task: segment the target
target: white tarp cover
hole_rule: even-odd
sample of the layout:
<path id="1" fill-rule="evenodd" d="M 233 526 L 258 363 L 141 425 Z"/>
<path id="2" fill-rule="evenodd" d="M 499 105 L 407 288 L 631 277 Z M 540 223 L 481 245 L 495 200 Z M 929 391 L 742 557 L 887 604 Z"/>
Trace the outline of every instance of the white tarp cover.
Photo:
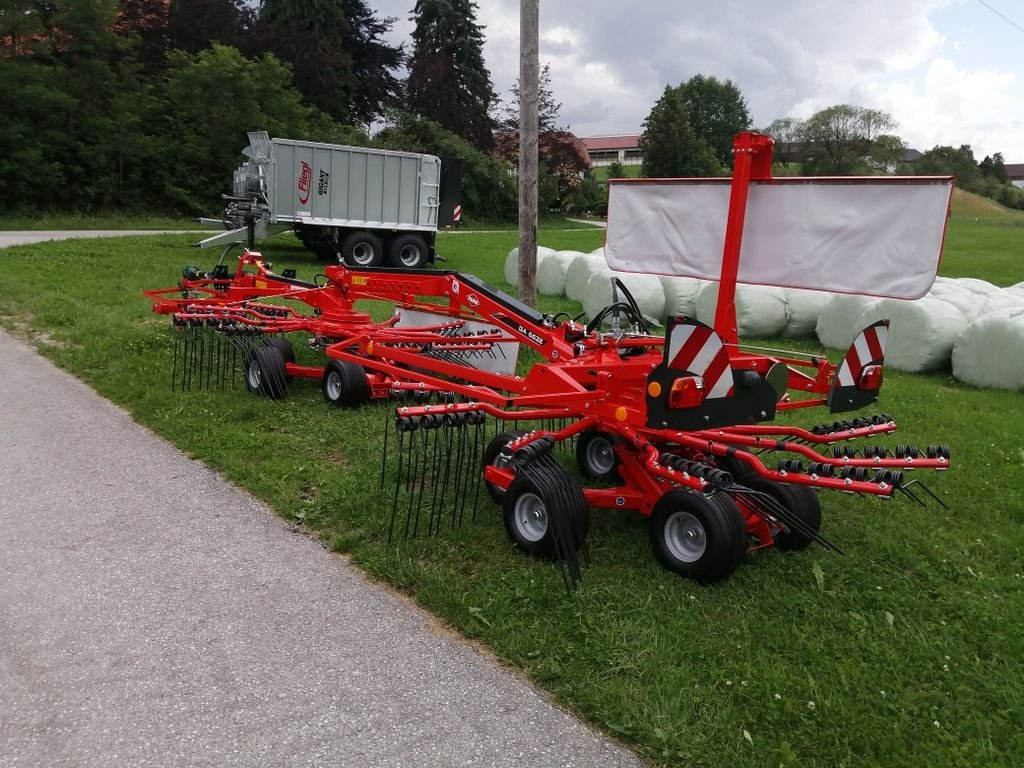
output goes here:
<path id="1" fill-rule="evenodd" d="M 951 178 L 921 177 L 882 177 L 849 179 L 786 178 L 750 184 L 738 280 L 745 283 L 909 299 L 925 296 L 934 279 L 938 268 L 952 188 Z M 609 266 L 618 271 L 684 276 L 712 280 L 720 279 L 731 183 L 729 179 L 610 181 L 606 256 Z"/>

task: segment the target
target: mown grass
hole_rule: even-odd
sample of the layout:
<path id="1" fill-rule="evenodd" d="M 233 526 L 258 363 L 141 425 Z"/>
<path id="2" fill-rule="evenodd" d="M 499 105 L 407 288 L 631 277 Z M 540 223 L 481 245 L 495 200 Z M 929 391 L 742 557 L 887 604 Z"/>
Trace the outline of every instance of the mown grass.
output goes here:
<path id="1" fill-rule="evenodd" d="M 57 214 L 46 213 L 37 215 L 21 214 L 0 214 L 0 231 L 63 230 L 107 230 L 130 229 L 177 230 L 198 230 L 202 228 L 194 218 L 156 214 L 149 215 L 106 213 L 92 215 L 88 214 Z"/>
<path id="2" fill-rule="evenodd" d="M 169 386 L 171 335 L 166 318 L 152 316 L 140 290 L 175 283 L 182 264 L 198 259 L 186 237 L 156 236 L 126 240 L 44 244 L 1 251 L 0 323 L 35 341 L 43 353 L 131 411 L 134 417 L 270 503 L 283 516 L 307 526 L 372 574 L 401 590 L 532 677 L 561 703 L 628 743 L 654 764 L 696 766 L 1018 766 L 1024 753 L 1024 500 L 1019 479 L 1024 471 L 1024 398 L 1018 393 L 979 390 L 953 381 L 948 374 L 921 376 L 889 371 L 880 408 L 896 415 L 902 427 L 889 443 L 951 443 L 955 468 L 923 478 L 950 509 L 826 494 L 824 533 L 846 549 L 844 558 L 813 548 L 797 554 L 757 553 L 727 583 L 703 588 L 661 570 L 650 555 L 644 520 L 632 513 L 595 512 L 590 539 L 593 560 L 576 595 L 567 598 L 554 568 L 519 556 L 506 541 L 495 506 L 481 499 L 474 524 L 434 537 L 387 544 L 384 532 L 391 496 L 377 488 L 383 406 L 345 413 L 327 409 L 314 382 L 297 383 L 287 399 L 274 403 L 253 399 L 243 391 L 173 393 Z M 976 265 L 981 247 L 992 249 L 984 267 L 1012 282 L 1024 236 L 1001 254 L 1003 224 L 966 229 L 955 219 L 942 269 L 993 279 Z M 517 238 L 510 233 L 441 236 L 448 268 L 463 269 L 500 286 L 504 257 Z M 297 246 L 270 241 L 265 249 L 277 268 L 293 267 L 308 278 L 319 265 Z M 589 250 L 603 243 L 604 232 L 541 231 L 543 246 Z M 576 310 L 569 301 L 545 298 L 546 308 Z M 828 418 L 823 412 L 794 419 L 805 425 Z"/>

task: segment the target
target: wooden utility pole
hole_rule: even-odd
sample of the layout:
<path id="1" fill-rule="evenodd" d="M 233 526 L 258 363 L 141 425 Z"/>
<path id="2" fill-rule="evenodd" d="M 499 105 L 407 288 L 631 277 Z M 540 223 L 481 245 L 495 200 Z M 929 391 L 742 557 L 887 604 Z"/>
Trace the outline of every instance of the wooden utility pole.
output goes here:
<path id="1" fill-rule="evenodd" d="M 536 296 L 537 228 L 538 218 L 538 152 L 539 0 L 521 0 L 520 33 L 520 45 L 521 51 L 519 88 L 520 94 L 519 199 L 519 299 L 530 306 L 535 306 Z"/>

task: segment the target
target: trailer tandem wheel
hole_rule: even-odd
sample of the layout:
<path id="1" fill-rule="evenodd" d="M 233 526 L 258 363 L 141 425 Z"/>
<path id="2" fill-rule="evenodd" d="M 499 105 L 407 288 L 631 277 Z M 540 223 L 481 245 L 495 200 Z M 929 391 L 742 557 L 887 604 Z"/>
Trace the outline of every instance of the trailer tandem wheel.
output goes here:
<path id="1" fill-rule="evenodd" d="M 362 367 L 349 361 L 332 359 L 326 364 L 322 378 L 322 391 L 326 402 L 333 407 L 346 408 L 356 408 L 368 402 L 371 396 L 371 390 L 364 371 Z"/>
<path id="2" fill-rule="evenodd" d="M 404 234 L 396 237 L 391 241 L 389 249 L 389 266 L 400 268 L 419 269 L 427 266 L 429 261 L 429 250 L 427 244 L 421 236 L 414 234 Z"/>
<path id="3" fill-rule="evenodd" d="M 650 521 L 650 534 L 655 557 L 666 568 L 701 583 L 713 583 L 723 580 L 733 573 L 743 560 L 747 543 L 746 525 L 742 514 L 732 500 L 719 494 L 710 497 L 682 489 L 674 489 L 665 493 L 655 504 Z"/>
<path id="4" fill-rule="evenodd" d="M 247 389 L 253 394 L 271 399 L 281 399 L 287 394 L 287 386 L 285 360 L 280 350 L 272 346 L 259 346 L 249 351 L 244 357 L 244 376 Z"/>
<path id="5" fill-rule="evenodd" d="M 376 235 L 366 231 L 358 231 L 347 236 L 342 243 L 341 252 L 344 263 L 352 267 L 367 268 L 373 268 L 381 266 L 384 260 L 384 254 L 382 242 Z"/>

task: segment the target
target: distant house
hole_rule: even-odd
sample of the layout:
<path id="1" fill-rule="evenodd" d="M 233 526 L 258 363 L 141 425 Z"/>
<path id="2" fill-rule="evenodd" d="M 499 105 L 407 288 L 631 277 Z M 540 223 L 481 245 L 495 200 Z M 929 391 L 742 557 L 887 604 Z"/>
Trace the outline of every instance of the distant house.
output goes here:
<path id="1" fill-rule="evenodd" d="M 618 136 L 603 136 L 583 138 L 581 140 L 588 154 L 593 167 L 608 166 L 615 162 L 625 166 L 631 166 L 641 165 L 643 161 L 643 152 L 639 145 L 640 135 L 620 135 Z"/>
<path id="2" fill-rule="evenodd" d="M 1009 182 L 1014 186 L 1020 188 L 1024 188 L 1024 163 L 1017 163 L 1013 164 L 1005 164 L 1005 168 Z"/>

